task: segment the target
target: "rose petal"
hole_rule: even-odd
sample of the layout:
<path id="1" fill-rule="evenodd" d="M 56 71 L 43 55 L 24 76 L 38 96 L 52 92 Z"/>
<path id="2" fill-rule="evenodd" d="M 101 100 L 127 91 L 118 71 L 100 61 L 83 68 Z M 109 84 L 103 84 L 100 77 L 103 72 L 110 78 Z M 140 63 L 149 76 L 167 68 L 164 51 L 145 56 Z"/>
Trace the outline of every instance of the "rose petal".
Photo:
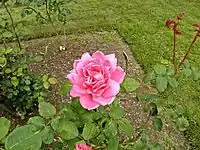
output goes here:
<path id="1" fill-rule="evenodd" d="M 103 96 L 104 98 L 116 96 L 119 92 L 120 88 L 120 84 L 114 80 L 110 79 L 109 78 L 108 84 L 109 88 L 104 91 Z"/>
<path id="2" fill-rule="evenodd" d="M 92 99 L 96 102 L 102 105 L 103 106 L 110 104 L 114 101 L 115 97 L 116 96 L 112 97 L 109 97 L 105 98 L 101 96 L 93 96 Z"/>
<path id="3" fill-rule="evenodd" d="M 76 85 L 73 85 L 71 89 L 70 94 L 72 97 L 78 97 L 86 94 L 87 92 L 87 90 L 85 89 L 83 89 Z"/>
<path id="4" fill-rule="evenodd" d="M 96 108 L 100 106 L 100 104 L 92 100 L 92 96 L 90 95 L 85 95 L 80 97 L 80 102 L 82 106 L 86 109 L 91 110 Z"/>
<path id="5" fill-rule="evenodd" d="M 97 50 L 94 54 L 93 52 L 92 58 L 95 58 L 101 60 L 105 60 L 105 56 L 102 52 L 98 51 Z"/>
<path id="6" fill-rule="evenodd" d="M 111 79 L 113 79 L 114 80 L 120 84 L 123 82 L 125 75 L 125 74 L 124 70 L 120 67 L 118 66 L 115 70 L 111 75 Z"/>
<path id="7" fill-rule="evenodd" d="M 76 75 L 75 70 L 72 70 L 70 74 L 67 75 L 67 77 L 72 84 L 77 84 L 79 82 L 79 78 L 77 74 Z"/>

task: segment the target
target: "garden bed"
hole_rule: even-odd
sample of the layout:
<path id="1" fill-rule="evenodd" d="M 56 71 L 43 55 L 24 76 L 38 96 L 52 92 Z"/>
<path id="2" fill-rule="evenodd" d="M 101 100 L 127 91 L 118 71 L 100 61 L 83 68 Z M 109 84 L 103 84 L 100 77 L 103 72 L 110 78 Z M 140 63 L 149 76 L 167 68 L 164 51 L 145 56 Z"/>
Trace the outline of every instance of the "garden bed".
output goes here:
<path id="1" fill-rule="evenodd" d="M 85 52 L 103 51 L 106 54 L 115 53 L 120 65 L 124 68 L 126 68 L 126 61 L 123 55 L 123 51 L 127 54 L 129 59 L 128 66 L 128 75 L 133 77 L 139 81 L 142 82 L 143 76 L 143 72 L 138 64 L 134 58 L 129 48 L 115 32 L 107 33 L 109 32 L 97 32 L 99 33 L 90 34 L 74 35 L 53 37 L 49 38 L 37 39 L 32 40 L 23 42 L 23 46 L 28 53 L 28 54 L 39 55 L 44 56 L 42 62 L 33 64 L 30 67 L 33 72 L 44 74 L 49 74 L 57 78 L 60 84 L 57 84 L 50 94 L 48 100 L 57 105 L 62 102 L 67 102 L 69 99 L 62 99 L 60 96 L 59 91 L 61 83 L 65 80 L 66 76 L 72 68 L 72 64 L 74 60 L 79 58 Z M 152 140 L 157 139 L 161 142 L 166 149 L 190 149 L 182 133 L 176 131 L 174 125 L 168 121 L 165 121 L 164 130 L 158 134 L 157 132 L 153 133 Z M 143 110 L 143 106 L 136 98 L 136 93 L 130 93 L 128 94 L 120 93 L 121 97 L 121 104 L 125 109 L 127 116 L 131 121 L 134 127 L 142 127 L 148 115 Z M 145 93 L 156 92 L 150 85 L 145 85 L 143 82 L 142 85 L 137 91 L 137 93 Z M 150 120 L 148 124 L 152 123 Z"/>

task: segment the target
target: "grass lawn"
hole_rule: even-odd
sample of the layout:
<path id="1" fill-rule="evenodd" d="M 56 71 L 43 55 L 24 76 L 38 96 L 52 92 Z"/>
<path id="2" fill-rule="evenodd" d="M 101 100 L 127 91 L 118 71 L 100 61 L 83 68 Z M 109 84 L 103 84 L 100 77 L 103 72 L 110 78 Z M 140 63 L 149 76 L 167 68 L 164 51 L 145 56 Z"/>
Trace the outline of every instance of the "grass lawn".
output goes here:
<path id="1" fill-rule="evenodd" d="M 130 46 L 134 56 L 144 69 L 146 71 L 154 65 L 161 62 L 163 60 L 170 60 L 172 49 L 172 33 L 166 28 L 165 23 L 166 19 L 173 18 L 181 11 L 185 12 L 185 16 L 181 26 L 182 36 L 178 40 L 178 45 L 177 50 L 180 52 L 179 57 L 183 55 L 184 51 L 187 49 L 194 34 L 194 29 L 192 26 L 193 23 L 200 23 L 200 1 L 198 0 L 153 0 L 80 0 L 75 3 L 71 3 L 69 7 L 72 13 L 67 16 L 68 23 L 65 25 L 66 33 L 89 32 L 105 30 L 109 31 L 113 30 L 117 30 L 122 37 Z M 185 107 L 187 116 L 190 121 L 190 126 L 185 135 L 191 140 L 196 149 L 200 149 L 200 81 L 194 81 L 190 79 L 180 78 L 178 88 L 175 90 L 167 90 L 162 96 L 167 99 L 172 99 L 177 103 L 182 105 Z M 51 25 L 41 25 L 34 21 L 35 20 L 34 15 L 21 19 L 19 12 L 21 8 L 15 8 L 13 14 L 16 21 L 18 22 L 22 21 L 28 25 L 24 28 L 17 28 L 21 37 L 32 38 L 53 35 Z M 189 56 L 189 60 L 195 65 L 200 64 L 200 39 L 193 48 L 192 52 Z M 57 30 L 63 32 L 63 25 L 56 22 Z M 0 13 L 4 14 L 3 9 L 0 9 Z"/>

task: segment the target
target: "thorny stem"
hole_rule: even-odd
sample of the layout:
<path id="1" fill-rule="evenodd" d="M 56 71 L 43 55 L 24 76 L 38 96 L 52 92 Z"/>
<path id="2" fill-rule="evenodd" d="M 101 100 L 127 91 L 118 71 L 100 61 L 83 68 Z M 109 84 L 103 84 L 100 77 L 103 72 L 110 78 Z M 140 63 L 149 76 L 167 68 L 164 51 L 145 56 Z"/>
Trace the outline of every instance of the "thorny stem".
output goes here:
<path id="1" fill-rule="evenodd" d="M 47 19 L 41 15 L 42 14 L 38 12 L 33 8 L 29 6 L 28 5 L 27 9 L 31 9 L 33 11 L 43 19 L 46 21 L 48 21 L 48 19 Z"/>
<path id="2" fill-rule="evenodd" d="M 14 33 L 17 40 L 18 45 L 21 51 L 21 49 L 22 49 L 19 38 L 16 32 L 15 25 L 14 27 L 14 22 L 11 14 L 8 9 L 8 8 L 5 3 L 5 1 L 3 0 L 3 2 L 2 2 L 6 10 L 6 11 L 8 14 L 10 18 L 13 30 Z"/>
<path id="3" fill-rule="evenodd" d="M 190 52 L 192 47 L 198 38 L 199 33 L 197 33 L 191 43 L 185 55 L 179 64 L 178 68 L 180 68 L 184 63 L 188 56 Z"/>
<path id="4" fill-rule="evenodd" d="M 48 18 L 48 19 L 50 22 L 52 26 L 56 33 L 57 35 L 57 31 L 51 18 L 50 14 L 48 10 L 48 0 L 45 0 L 46 11 Z"/>

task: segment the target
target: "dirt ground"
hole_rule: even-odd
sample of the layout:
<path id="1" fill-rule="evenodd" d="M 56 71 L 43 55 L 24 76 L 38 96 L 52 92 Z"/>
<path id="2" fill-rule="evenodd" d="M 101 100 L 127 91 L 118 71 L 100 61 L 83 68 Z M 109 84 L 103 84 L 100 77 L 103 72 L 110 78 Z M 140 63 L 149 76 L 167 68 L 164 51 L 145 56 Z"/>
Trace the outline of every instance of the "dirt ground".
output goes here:
<path id="1" fill-rule="evenodd" d="M 29 54 L 44 55 L 43 62 L 33 64 L 29 67 L 33 70 L 32 71 L 37 73 L 48 74 L 58 79 L 61 84 L 65 80 L 66 76 L 72 68 L 72 64 L 74 60 L 79 58 L 84 52 L 90 52 L 101 51 L 106 54 L 115 53 L 119 64 L 122 68 L 126 69 L 126 63 L 125 59 L 123 55 L 123 50 L 128 56 L 129 60 L 127 74 L 136 78 L 141 82 L 142 86 L 138 91 L 141 92 L 146 92 L 148 93 L 153 90 L 142 83 L 143 73 L 139 65 L 134 58 L 129 48 L 118 35 L 118 34 L 114 32 L 110 33 L 106 32 L 93 33 L 88 34 L 63 36 L 32 40 L 23 42 L 23 46 Z M 147 115 L 143 110 L 143 107 L 141 103 L 137 101 L 136 97 L 136 93 L 127 93 L 129 94 L 120 93 L 122 107 L 124 107 L 127 114 L 127 117 L 131 120 L 134 127 L 140 127 L 146 121 Z M 165 147 L 166 150 L 170 149 L 179 150 L 185 150 L 189 149 L 187 143 L 182 134 L 174 130 L 174 127 L 169 124 L 164 124 L 164 130 L 160 133 L 153 133 L 153 138 L 156 139 L 158 138 Z M 58 84 L 53 90 L 50 96 L 50 100 L 55 102 L 56 104 L 67 101 L 67 99 L 62 99 L 59 95 L 59 90 L 60 88 Z"/>

